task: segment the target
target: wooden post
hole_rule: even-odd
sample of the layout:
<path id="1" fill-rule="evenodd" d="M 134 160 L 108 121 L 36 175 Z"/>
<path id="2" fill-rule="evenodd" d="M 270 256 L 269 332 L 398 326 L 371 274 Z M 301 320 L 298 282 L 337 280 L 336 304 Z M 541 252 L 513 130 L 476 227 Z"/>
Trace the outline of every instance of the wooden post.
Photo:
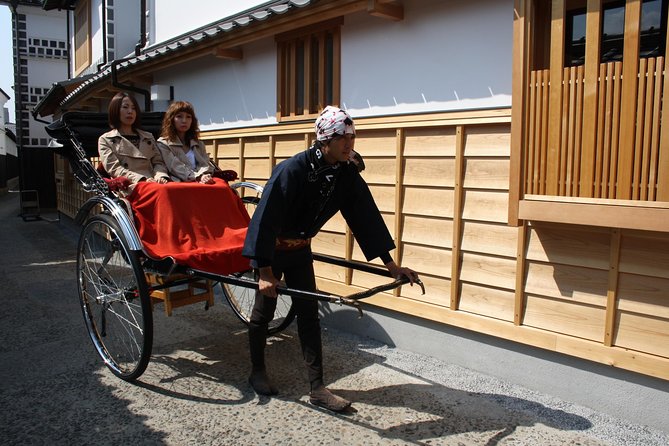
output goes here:
<path id="1" fill-rule="evenodd" d="M 562 82 L 564 63 L 564 34 L 565 0 L 553 0 L 551 18 L 551 41 L 550 64 L 550 82 L 549 127 L 548 144 L 546 160 L 546 181 L 545 194 L 550 195 L 558 195 L 558 181 L 559 155 L 561 143 L 562 119 Z"/>
<path id="2" fill-rule="evenodd" d="M 525 308 L 525 296 L 524 289 L 525 282 L 526 260 L 528 226 L 526 222 L 523 222 L 523 225 L 518 228 L 517 255 L 515 292 L 514 311 L 514 325 L 518 326 L 522 324 Z"/>
<path id="3" fill-rule="evenodd" d="M 579 197 L 594 197 L 594 182 L 595 158 L 598 115 L 598 85 L 600 61 L 601 9 L 601 0 L 588 0 L 587 4 L 586 27 L 585 72 L 583 126 L 583 131 L 581 149 L 580 179 Z"/>
<path id="4" fill-rule="evenodd" d="M 395 191 L 395 216 L 394 239 L 396 247 L 395 262 L 401 265 L 403 258 L 402 236 L 403 224 L 403 215 L 402 211 L 404 199 L 404 189 L 403 185 L 404 171 L 404 148 L 405 144 L 404 129 L 401 128 L 396 130 L 396 168 Z M 394 290 L 395 297 L 401 295 L 401 286 Z"/>
<path id="5" fill-rule="evenodd" d="M 528 66 L 526 62 L 527 56 L 526 31 L 527 21 L 526 8 L 529 1 L 523 0 L 514 0 L 513 49 L 512 57 L 513 61 L 512 76 L 512 108 L 511 131 L 511 146 L 509 180 L 509 196 L 508 225 L 517 226 L 521 223 L 518 218 L 519 201 L 523 195 L 522 188 L 524 175 L 523 170 L 523 152 L 527 149 L 524 144 L 525 126 L 525 106 L 527 87 L 527 78 Z"/>
<path id="6" fill-rule="evenodd" d="M 459 124 L 456 128 L 456 144 L 455 173 L 453 221 L 453 231 L 451 277 L 451 296 L 450 309 L 455 311 L 459 308 L 460 292 L 460 264 L 462 229 L 463 224 L 462 220 L 464 196 L 464 174 L 465 168 L 464 164 L 465 160 L 464 154 L 465 146 L 465 127 Z"/>
<path id="7" fill-rule="evenodd" d="M 657 186 L 658 185 L 656 200 L 660 201 L 669 201 L 669 77 L 667 67 L 669 63 L 667 63 L 667 56 L 665 53 L 665 68 L 663 84 L 661 125 L 660 144 L 659 152 Z M 665 48 L 669 48 L 669 33 L 667 33 Z"/>
<path id="8" fill-rule="evenodd" d="M 615 198 L 622 199 L 631 199 L 632 178 L 635 147 L 635 136 L 637 101 L 637 87 L 639 60 L 639 36 L 641 12 L 641 0 L 627 0 L 625 6 L 625 23 L 623 57 L 622 92 L 619 156 L 617 166 L 617 184 Z"/>
<path id="9" fill-rule="evenodd" d="M 621 229 L 613 229 L 611 235 L 610 262 L 607 296 L 605 323 L 605 333 L 604 344 L 609 347 L 613 345 L 613 340 L 615 333 L 615 326 L 617 311 L 617 294 L 619 271 L 619 265 L 621 242 Z"/>

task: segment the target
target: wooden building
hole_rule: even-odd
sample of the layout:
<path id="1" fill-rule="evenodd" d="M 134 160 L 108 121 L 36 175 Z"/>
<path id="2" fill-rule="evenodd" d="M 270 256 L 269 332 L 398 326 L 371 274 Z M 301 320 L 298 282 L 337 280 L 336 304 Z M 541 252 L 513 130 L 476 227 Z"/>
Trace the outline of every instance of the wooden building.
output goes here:
<path id="1" fill-rule="evenodd" d="M 223 169 L 235 169 L 243 179 L 263 183 L 278 162 L 307 147 L 313 139 L 313 120 L 325 104 L 334 103 L 350 110 L 357 127 L 356 149 L 365 157 L 365 176 L 398 247 L 393 257 L 420 272 L 428 293 L 406 286 L 396 293 L 376 296 L 368 302 L 400 317 L 406 315 L 620 368 L 668 382 L 669 370 L 669 114 L 662 113 L 669 91 L 665 68 L 667 0 L 532 0 L 430 1 L 330 0 L 267 3 L 161 40 L 157 10 L 147 12 L 154 39 L 132 55 L 103 65 L 68 95 L 44 100 L 56 114 L 73 109 L 104 110 L 112 93 L 129 85 L 140 94 L 154 93 L 153 108 L 164 107 L 172 97 L 194 102 L 210 155 Z M 314 241 L 314 251 L 362 261 L 363 257 L 342 217 L 335 217 Z M 343 293 L 379 283 L 375 277 L 334 266 L 316 265 L 320 288 Z M 71 216 L 83 198 L 61 163 L 58 183 L 60 211 Z M 72 30 L 80 30 L 81 10 L 100 1 L 45 1 L 45 7 L 75 7 Z M 95 46 L 92 32 L 89 39 L 72 41 Z M 79 47 L 71 54 L 89 54 Z"/>

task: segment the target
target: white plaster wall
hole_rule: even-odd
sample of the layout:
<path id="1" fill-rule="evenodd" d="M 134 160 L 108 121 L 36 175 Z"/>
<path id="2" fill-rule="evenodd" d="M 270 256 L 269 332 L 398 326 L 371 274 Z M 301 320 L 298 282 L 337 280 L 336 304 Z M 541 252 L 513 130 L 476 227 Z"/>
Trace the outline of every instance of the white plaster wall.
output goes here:
<path id="1" fill-rule="evenodd" d="M 116 58 L 121 58 L 129 56 L 134 56 L 135 47 L 139 42 L 141 37 L 140 32 L 142 18 L 140 12 L 140 2 L 135 0 L 131 1 L 122 1 L 116 0 L 114 3 L 114 14 L 115 42 Z M 191 14 L 183 14 L 183 1 L 180 10 L 180 15 L 186 16 Z M 160 2 L 162 8 L 162 1 Z"/>
<path id="2" fill-rule="evenodd" d="M 513 0 L 479 0 L 475 2 L 468 0 L 412 0 L 404 2 L 405 20 L 398 22 L 391 22 L 362 13 L 346 18 L 342 31 L 342 105 L 356 116 L 428 111 L 498 107 L 511 105 L 512 69 L 511 65 L 513 10 Z"/>
<path id="3" fill-rule="evenodd" d="M 346 17 L 342 30 L 342 106 L 348 109 L 354 117 L 407 113 L 504 107 L 511 106 L 513 0 L 480 0 L 473 2 L 466 0 L 406 0 L 404 4 L 406 20 L 394 22 L 362 13 Z M 265 39 L 243 47 L 244 57 L 239 61 L 220 60 L 213 57 L 203 58 L 154 74 L 154 83 L 175 86 L 175 99 L 185 99 L 193 102 L 204 130 L 276 123 L 276 44 L 273 39 Z"/>
<path id="4" fill-rule="evenodd" d="M 149 14 L 150 28 L 153 34 L 149 39 L 151 45 L 165 41 L 182 34 L 254 7 L 266 2 L 255 0 L 200 0 L 188 2 L 184 5 L 184 0 L 155 0 L 146 4 L 157 4 L 159 8 L 152 7 Z M 184 13 L 184 6 L 188 7 L 188 13 Z"/>
<path id="5" fill-rule="evenodd" d="M 62 81 L 63 79 L 67 79 L 67 65 L 64 59 L 60 59 L 32 58 L 28 60 L 28 82 L 29 86 L 34 87 L 50 88 L 54 82 Z"/>
<path id="6" fill-rule="evenodd" d="M 102 24 L 102 0 L 91 0 L 91 7 L 90 28 L 91 32 L 91 64 L 96 64 L 104 58 L 104 48 Z M 71 31 L 75 31 L 73 27 Z"/>
<path id="7" fill-rule="evenodd" d="M 41 10 L 37 8 L 30 8 L 26 16 L 27 36 L 29 38 L 59 39 L 65 41 L 67 40 L 67 34 L 66 15 L 62 12 L 58 14 Z"/>
<path id="8" fill-rule="evenodd" d="M 174 87 L 175 100 L 187 100 L 193 104 L 203 130 L 275 123 L 276 97 L 276 57 L 273 39 L 265 39 L 243 47 L 244 56 L 242 60 L 226 60 L 209 57 L 198 59 L 162 72 L 154 72 L 154 82 L 158 84 L 170 85 Z"/>

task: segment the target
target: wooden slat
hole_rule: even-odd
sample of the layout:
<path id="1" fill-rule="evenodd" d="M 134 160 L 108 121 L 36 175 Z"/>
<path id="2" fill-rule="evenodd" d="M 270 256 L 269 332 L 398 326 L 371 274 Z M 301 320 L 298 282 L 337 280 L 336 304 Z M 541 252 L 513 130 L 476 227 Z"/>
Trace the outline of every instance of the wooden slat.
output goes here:
<path id="1" fill-rule="evenodd" d="M 669 268 L 665 267 L 669 264 L 669 238 L 664 234 L 642 231 L 624 231 L 623 237 L 619 268 L 621 273 L 628 273 L 647 278 L 656 277 L 665 279 L 669 279 Z M 661 288 L 657 288 L 657 292 L 661 294 Z"/>
<path id="2" fill-rule="evenodd" d="M 536 170 L 534 162 L 537 149 L 537 140 L 539 134 L 537 130 L 537 120 L 540 117 L 538 113 L 537 101 L 540 95 L 537 95 L 537 71 L 530 72 L 530 82 L 528 120 L 528 127 L 524 174 L 525 176 L 525 193 L 536 193 L 533 180 Z"/>
<path id="3" fill-rule="evenodd" d="M 663 107 L 660 127 L 661 129 L 659 145 L 660 144 L 658 161 L 657 196 L 657 200 L 669 202 L 669 113 L 666 113 L 667 108 Z M 669 74 L 665 72 L 663 82 L 662 104 L 669 104 Z M 665 48 L 669 48 L 669 31 L 666 36 Z M 669 10 L 667 14 L 669 15 Z"/>
<path id="4" fill-rule="evenodd" d="M 317 110 L 312 110 L 311 105 L 313 92 L 311 87 L 314 81 L 312 77 L 312 40 L 309 35 L 307 38 L 303 39 L 304 51 L 304 64 L 303 68 L 304 86 L 303 109 L 303 114 L 317 113 Z"/>
<path id="5" fill-rule="evenodd" d="M 465 173 L 463 177 L 464 184 L 462 185 L 467 189 L 481 189 L 508 190 L 509 184 L 508 180 L 510 175 L 508 158 L 493 159 L 483 158 L 485 159 L 467 158 Z"/>
<path id="6" fill-rule="evenodd" d="M 486 221 L 500 223 L 506 223 L 506 217 L 508 206 L 508 194 L 503 191 L 487 191 L 467 190 L 464 197 L 463 217 L 468 220 Z"/>
<path id="7" fill-rule="evenodd" d="M 639 61 L 637 90 L 636 117 L 636 129 L 640 129 L 636 132 L 634 142 L 634 152 L 632 157 L 631 180 L 631 198 L 634 200 L 640 200 L 640 184 L 642 157 L 642 152 L 644 132 L 643 133 L 647 97 L 646 96 L 646 90 L 648 62 L 648 58 L 643 58 Z"/>
<path id="8" fill-rule="evenodd" d="M 651 150 L 649 162 L 649 172 L 648 181 L 649 185 L 648 200 L 653 201 L 656 199 L 658 188 L 657 180 L 658 178 L 657 172 L 658 166 L 660 138 L 660 129 L 662 97 L 662 88 L 664 80 L 664 71 L 666 58 L 658 56 L 657 60 L 655 76 L 655 86 L 653 116 L 653 120 L 651 132 L 652 136 L 651 143 Z"/>
<path id="9" fill-rule="evenodd" d="M 575 337 L 601 342 L 601 335 L 604 316 L 604 309 L 600 307 L 575 303 L 528 294 L 524 320 L 524 325 L 539 328 L 543 330 L 556 331 Z"/>
<path id="10" fill-rule="evenodd" d="M 603 174 L 602 163 L 603 165 L 604 151 L 605 117 L 607 114 L 605 107 L 606 103 L 606 88 L 607 84 L 606 79 L 606 70 L 607 64 L 599 64 L 599 71 L 598 100 L 597 110 L 595 152 L 594 157 L 594 167 L 593 190 L 592 195 L 595 199 L 601 197 Z"/>
<path id="11" fill-rule="evenodd" d="M 601 17 L 602 11 L 601 6 L 602 0 L 587 0 L 586 20 L 585 81 L 583 96 L 583 130 L 581 150 L 580 186 L 578 195 L 584 197 L 592 197 L 594 190 L 595 165 L 597 141 L 597 124 L 600 117 L 598 113 L 598 98 L 600 64 L 599 59 L 600 51 Z"/>
<path id="12" fill-rule="evenodd" d="M 564 265 L 557 263 L 546 264 L 532 261 L 527 262 L 525 293 L 565 300 L 565 302 L 577 302 L 588 305 L 600 306 L 604 310 L 606 303 L 606 295 L 608 280 L 608 271 L 604 270 L 594 269 Z M 601 330 L 597 338 L 601 343 Z"/>
<path id="13" fill-rule="evenodd" d="M 484 254 L 487 253 L 495 255 L 510 257 L 516 257 L 517 253 L 517 228 L 504 224 L 494 224 L 465 221 L 463 223 L 461 249 L 466 251 Z"/>
<path id="14" fill-rule="evenodd" d="M 332 102 L 336 105 L 341 105 L 341 31 L 341 27 L 336 27 L 333 32 L 333 62 L 332 73 L 333 77 L 332 81 L 333 89 L 333 95 Z"/>
<path id="15" fill-rule="evenodd" d="M 538 188 L 536 190 L 545 195 L 546 175 L 546 161 L 550 138 L 549 135 L 549 129 L 552 129 L 549 112 L 549 98 L 551 91 L 549 79 L 551 74 L 549 70 L 543 70 L 541 110 L 541 128 L 538 163 L 539 167 L 537 171 L 537 184 Z"/>
<path id="16" fill-rule="evenodd" d="M 580 65 L 577 69 L 576 102 L 575 119 L 574 147 L 573 160 L 571 172 L 570 187 L 570 191 L 569 196 L 579 196 L 579 184 L 581 164 L 582 142 L 583 109 L 584 93 L 584 67 Z"/>
<path id="17" fill-rule="evenodd" d="M 401 213 L 406 214 L 420 215 L 432 217 L 444 217 L 453 218 L 454 213 L 453 210 L 454 203 L 452 190 L 443 188 L 421 187 L 414 187 L 404 186 L 404 199 L 402 205 Z"/>
<path id="18" fill-rule="evenodd" d="M 557 183 L 557 187 L 555 195 L 565 196 L 566 187 L 565 183 L 566 179 L 568 152 L 573 145 L 570 137 L 573 133 L 573 127 L 570 128 L 571 124 L 570 114 L 572 114 L 574 109 L 573 104 L 574 99 L 573 94 L 574 90 L 571 89 L 571 80 L 574 67 L 564 68 L 563 76 L 562 93 L 562 100 L 563 106 L 561 119 L 562 129 L 560 140 L 559 151 L 557 158 L 556 157 L 557 164 L 553 166 L 557 169 L 556 179 Z"/>
<path id="19" fill-rule="evenodd" d="M 621 144 L 620 136 L 618 130 L 620 127 L 621 119 L 623 119 L 621 112 L 622 94 L 622 77 L 623 65 L 619 61 L 614 64 L 613 91 L 613 100 L 612 123 L 611 128 L 612 134 L 610 150 L 611 155 L 608 167 L 609 171 L 608 186 L 608 191 L 605 198 L 616 198 L 616 192 L 618 188 L 618 155 Z"/>
<path id="20" fill-rule="evenodd" d="M 587 226 L 573 226 L 565 227 L 565 225 L 539 222 L 532 222 L 528 235 L 526 258 L 531 261 L 550 263 L 558 263 L 571 266 L 598 269 L 605 271 L 609 269 L 610 251 L 610 232 L 608 228 L 598 228 Z"/>
<path id="21" fill-rule="evenodd" d="M 518 326 L 522 324 L 524 315 L 525 305 L 525 291 L 524 286 L 525 280 L 527 245 L 527 238 L 528 226 L 526 221 L 518 229 L 517 243 L 516 272 L 516 278 L 514 298 L 514 303 L 513 320 L 515 325 Z"/>
<path id="22" fill-rule="evenodd" d="M 510 291 L 514 290 L 515 286 L 516 260 L 512 259 L 485 255 L 481 255 L 462 252 L 461 258 L 462 262 L 460 277 L 460 281 L 486 286 L 505 289 Z"/>
<path id="23" fill-rule="evenodd" d="M 447 127 L 438 127 L 436 128 L 405 129 L 404 155 L 408 157 L 428 156 L 455 157 L 455 129 Z M 385 142 L 382 146 L 388 149 L 388 145 Z"/>
<path id="24" fill-rule="evenodd" d="M 640 38 L 639 34 L 641 13 L 641 0 L 626 0 L 625 9 L 625 27 L 623 57 L 623 74 L 620 131 L 620 142 L 617 166 L 617 177 L 616 198 L 628 199 L 632 196 L 631 191 L 633 176 L 632 168 L 633 164 L 635 147 L 635 131 L 636 121 L 635 117 L 637 100 L 637 84 L 639 69 L 639 44 Z"/>
<path id="25" fill-rule="evenodd" d="M 615 325 L 617 313 L 617 295 L 619 271 L 620 252 L 621 242 L 621 231 L 617 229 L 612 229 L 611 234 L 610 263 L 608 283 L 604 338 L 604 344 L 608 346 L 612 346 L 616 328 Z"/>
<path id="26" fill-rule="evenodd" d="M 506 290 L 501 290 L 464 283 L 461 286 L 460 309 L 463 311 L 505 321 L 513 321 L 513 293 Z"/>
<path id="27" fill-rule="evenodd" d="M 665 357 L 669 356 L 669 320 L 665 319 L 631 313 L 621 312 L 619 319 L 619 329 L 615 338 L 614 344 L 621 347 L 655 355 L 659 357 Z"/>
<path id="28" fill-rule="evenodd" d="M 288 111 L 287 116 L 295 116 L 297 113 L 297 106 L 296 102 L 297 94 L 297 86 L 296 82 L 297 76 L 297 43 L 294 41 L 289 43 L 289 53 L 288 76 L 289 81 L 288 84 Z"/>
<path id="29" fill-rule="evenodd" d="M 648 200 L 650 159 L 652 136 L 652 126 L 657 117 L 653 115 L 655 92 L 655 82 L 656 58 L 648 58 L 647 76 L 645 96 L 646 98 L 645 103 L 646 107 L 644 113 L 645 118 L 643 124 L 643 139 L 641 159 L 641 166 L 637 169 L 639 172 L 639 183 L 638 181 L 639 197 L 642 200 Z"/>
<path id="30" fill-rule="evenodd" d="M 454 209 L 452 250 L 451 275 L 451 287 L 450 306 L 451 310 L 458 310 L 460 295 L 460 273 L 461 261 L 460 263 L 461 252 L 463 217 L 464 189 L 465 161 L 464 153 L 465 149 L 465 128 L 462 126 L 456 126 L 456 146 L 455 169 L 454 200 Z"/>
<path id="31" fill-rule="evenodd" d="M 401 213 L 402 207 L 402 203 L 404 199 L 404 187 L 403 183 L 404 173 L 403 169 L 404 165 L 403 161 L 405 140 L 404 135 L 404 129 L 398 129 L 396 132 L 396 147 L 395 164 L 396 168 L 395 175 L 395 203 L 394 207 L 395 219 L 395 235 L 394 242 L 397 249 L 395 251 L 395 260 L 398 265 L 401 265 L 403 261 L 403 249 L 402 245 L 403 221 Z M 395 296 L 400 296 L 401 287 L 393 291 Z"/>
<path id="32" fill-rule="evenodd" d="M 564 60 L 564 34 L 565 0 L 552 0 L 551 18 L 550 71 L 550 103 L 549 120 L 550 124 L 545 166 L 549 167 L 546 173 L 546 188 L 540 192 L 552 195 L 558 195 L 558 181 L 559 153 L 561 144 L 562 124 L 562 105 L 563 87 L 562 83 Z"/>
<path id="33" fill-rule="evenodd" d="M 618 310 L 630 313 L 636 313 L 643 316 L 661 318 L 669 320 L 669 306 L 666 305 L 666 291 L 669 284 L 669 280 L 665 278 L 650 277 L 643 275 L 621 273 L 618 282 Z"/>

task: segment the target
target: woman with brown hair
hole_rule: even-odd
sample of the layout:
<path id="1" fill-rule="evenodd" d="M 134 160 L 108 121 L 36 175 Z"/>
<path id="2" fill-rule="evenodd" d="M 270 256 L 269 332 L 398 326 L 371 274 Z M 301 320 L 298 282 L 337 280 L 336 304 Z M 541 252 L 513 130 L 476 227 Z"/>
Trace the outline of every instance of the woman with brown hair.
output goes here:
<path id="1" fill-rule="evenodd" d="M 206 151 L 203 142 L 199 140 L 199 125 L 192 104 L 185 101 L 175 101 L 168 108 L 164 116 L 162 125 L 161 136 L 158 140 L 158 146 L 166 163 L 168 171 L 173 180 L 189 182 L 196 181 L 206 184 L 214 184 L 212 174 L 214 169 Z"/>

